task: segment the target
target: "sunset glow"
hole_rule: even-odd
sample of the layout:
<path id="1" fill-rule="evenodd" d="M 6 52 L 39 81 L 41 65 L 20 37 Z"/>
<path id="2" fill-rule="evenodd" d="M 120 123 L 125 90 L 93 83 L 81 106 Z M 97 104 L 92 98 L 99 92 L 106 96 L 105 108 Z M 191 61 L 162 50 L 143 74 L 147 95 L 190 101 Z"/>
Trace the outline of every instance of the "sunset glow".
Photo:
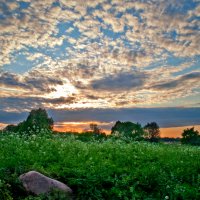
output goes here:
<path id="1" fill-rule="evenodd" d="M 170 137 L 175 138 L 179 137 L 179 138 L 183 137 L 181 135 L 183 132 L 183 130 L 194 127 L 196 131 L 197 129 L 200 133 L 200 125 L 195 125 L 197 126 L 188 126 L 178 127 L 162 128 L 161 128 L 160 132 L 161 130 L 161 137 Z"/>
<path id="2" fill-rule="evenodd" d="M 199 14 L 200 6 L 199 1 L 193 0 L 156 0 L 121 1 L 115 0 L 84 0 L 69 1 L 59 0 L 28 0 L 22 1 L 2 0 L 0 4 L 1 8 L 0 21 L 0 124 L 17 123 L 25 118 L 30 110 L 41 107 L 46 109 L 55 121 L 55 130 L 81 130 L 86 128 L 84 122 L 96 121 L 100 123 L 106 122 L 110 125 L 118 120 L 138 122 L 142 124 L 153 121 L 157 121 L 160 127 L 188 126 L 199 125 L 200 121 L 200 59 Z M 168 129 L 170 137 L 178 134 Z M 72 121 L 80 122 L 73 125 Z M 163 136 L 168 134 L 163 130 Z"/>
<path id="3" fill-rule="evenodd" d="M 109 123 L 91 122 L 66 122 L 68 123 L 63 123 L 55 125 L 54 130 L 62 132 L 68 132 L 66 131 L 77 132 L 81 132 L 79 133 L 86 131 L 86 130 L 90 130 L 89 126 L 91 123 L 95 123 L 96 124 L 100 127 L 102 126 L 105 128 L 101 131 L 104 132 L 109 135 L 111 131 L 110 132 L 111 126 L 115 125 L 113 123 Z M 160 131 L 160 136 L 163 137 L 181 138 L 182 137 L 181 135 L 183 132 L 183 130 L 194 127 L 194 128 L 200 132 L 200 125 L 195 125 L 197 126 L 185 126 L 177 127 L 161 128 Z"/>
<path id="4" fill-rule="evenodd" d="M 63 132 L 81 132 L 79 133 L 86 131 L 91 131 L 90 128 L 90 124 L 96 124 L 100 127 L 104 127 L 105 128 L 101 128 L 101 132 L 103 132 L 107 134 L 110 134 L 110 128 L 112 124 L 113 123 L 108 123 L 104 122 L 104 123 L 102 122 L 92 121 L 90 122 L 66 122 L 58 123 L 54 126 L 54 130 L 56 131 Z"/>

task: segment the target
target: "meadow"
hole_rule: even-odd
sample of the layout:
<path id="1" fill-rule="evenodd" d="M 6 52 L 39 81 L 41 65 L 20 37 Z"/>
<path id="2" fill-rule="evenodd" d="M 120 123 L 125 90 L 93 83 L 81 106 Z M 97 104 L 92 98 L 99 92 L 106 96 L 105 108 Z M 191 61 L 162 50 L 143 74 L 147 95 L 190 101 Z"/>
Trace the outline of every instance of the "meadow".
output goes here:
<path id="1" fill-rule="evenodd" d="M 81 137 L 77 135 L 51 134 L 41 135 L 20 135 L 16 133 L 2 133 L 0 136 L 0 200 L 14 200 L 67 199 L 60 196 L 36 197 L 26 193 L 18 179 L 18 176 L 31 170 L 35 170 L 63 182 L 73 189 L 74 193 L 74 199 L 81 200 L 99 200 L 103 199 L 114 200 L 144 199 L 148 200 L 159 199 L 195 199 L 200 199 L 200 148 L 190 146 L 175 144 L 155 144 L 147 142 L 128 142 L 122 139 L 110 138 Z"/>

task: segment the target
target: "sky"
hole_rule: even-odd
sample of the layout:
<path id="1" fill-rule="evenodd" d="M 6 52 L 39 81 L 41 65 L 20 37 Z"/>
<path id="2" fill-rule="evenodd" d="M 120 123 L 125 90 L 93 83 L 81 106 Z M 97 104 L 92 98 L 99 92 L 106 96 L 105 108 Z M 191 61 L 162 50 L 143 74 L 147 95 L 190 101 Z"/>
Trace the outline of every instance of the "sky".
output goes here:
<path id="1" fill-rule="evenodd" d="M 30 110 L 41 107 L 46 109 L 53 118 L 57 127 L 83 127 L 90 122 L 94 121 L 106 129 L 111 127 L 116 120 L 139 122 L 143 124 L 154 120 L 162 127 L 174 127 L 200 125 L 200 0 L 84 0 L 0 0 L 0 126 L 24 120 Z"/>

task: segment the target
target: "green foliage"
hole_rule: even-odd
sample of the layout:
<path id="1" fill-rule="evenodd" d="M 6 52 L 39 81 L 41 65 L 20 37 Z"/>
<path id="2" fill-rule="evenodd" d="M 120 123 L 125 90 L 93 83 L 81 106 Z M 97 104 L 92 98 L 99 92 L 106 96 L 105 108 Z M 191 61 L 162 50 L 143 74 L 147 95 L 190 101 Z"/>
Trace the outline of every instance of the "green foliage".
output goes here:
<path id="1" fill-rule="evenodd" d="M 111 134 L 117 137 L 123 138 L 129 140 L 142 140 L 144 135 L 144 131 L 142 127 L 139 123 L 135 123 L 137 124 L 130 122 L 123 122 L 117 121 L 115 125 L 113 126 L 111 130 Z"/>
<path id="2" fill-rule="evenodd" d="M 200 199 L 199 189 L 200 187 L 200 148 L 192 146 L 157 144 L 142 142 L 137 142 L 127 143 L 120 139 L 116 140 L 112 138 L 99 140 L 92 139 L 85 142 L 81 141 L 78 135 L 61 135 L 57 134 L 49 136 L 41 134 L 28 136 L 17 134 L 0 134 L 0 199 L 30 200 L 35 199 L 35 200 L 54 199 L 62 199 L 61 194 L 50 194 L 46 197 L 32 197 L 24 191 L 22 186 L 18 183 L 17 178 L 21 174 L 31 170 L 35 170 L 65 183 L 74 190 L 74 199 L 81 200 L 95 199 L 99 200 L 107 199 L 111 200 L 130 199 L 172 199 L 187 200 L 191 199 L 195 200 Z"/>
<path id="3" fill-rule="evenodd" d="M 150 122 L 152 123 L 147 123 L 144 127 L 144 129 L 146 133 L 147 138 L 152 142 L 158 142 L 158 141 L 160 137 L 160 132 L 158 124 L 155 122 Z"/>
<path id="4" fill-rule="evenodd" d="M 59 190 L 53 190 L 51 191 L 47 194 L 42 194 L 38 196 L 34 196 L 30 195 L 29 196 L 24 198 L 24 200 L 70 200 L 73 198 L 71 197 L 67 194 Z"/>
<path id="5" fill-rule="evenodd" d="M 182 137 L 181 142 L 184 144 L 199 145 L 200 147 L 200 136 L 198 131 L 193 129 L 195 128 L 193 127 L 191 128 L 185 129 L 182 134 Z"/>
<path id="6" fill-rule="evenodd" d="M 99 142 L 103 141 L 107 139 L 107 135 L 106 137 L 105 133 L 99 133 L 89 132 L 86 132 L 82 133 L 80 135 L 80 133 L 76 135 L 78 137 L 75 139 L 85 142 L 99 141 Z"/>
<path id="7" fill-rule="evenodd" d="M 17 127 L 18 126 L 14 125 L 10 124 L 12 125 L 7 125 L 4 129 L 4 131 L 9 132 L 16 132 L 17 131 Z"/>
<path id="8" fill-rule="evenodd" d="M 40 108 L 36 110 L 32 110 L 29 114 L 26 120 L 18 124 L 17 126 L 13 125 L 9 125 L 3 130 L 5 131 L 22 133 L 29 134 L 38 134 L 42 132 L 48 132 L 52 130 L 53 126 L 53 119 L 48 117 L 46 110 Z"/>
<path id="9" fill-rule="evenodd" d="M 34 127 L 34 125 L 39 127 L 39 129 L 47 129 L 51 130 L 53 127 L 53 119 L 48 117 L 48 115 L 46 111 L 46 110 L 40 108 L 36 110 L 32 110 L 29 115 L 26 121 L 26 126 L 28 127 L 32 127 L 30 128 Z"/>
<path id="10" fill-rule="evenodd" d="M 10 190 L 10 186 L 8 183 L 7 185 L 5 181 L 0 179 L 0 199 L 3 200 L 13 200 L 12 195 L 11 197 L 11 192 L 8 190 Z"/>

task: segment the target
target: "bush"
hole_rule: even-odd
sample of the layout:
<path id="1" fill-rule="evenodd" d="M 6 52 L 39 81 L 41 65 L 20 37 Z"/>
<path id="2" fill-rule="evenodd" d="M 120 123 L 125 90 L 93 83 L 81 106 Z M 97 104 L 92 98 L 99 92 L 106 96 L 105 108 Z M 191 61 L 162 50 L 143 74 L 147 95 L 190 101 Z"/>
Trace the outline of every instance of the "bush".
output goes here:
<path id="1" fill-rule="evenodd" d="M 184 144 L 188 144 L 193 145 L 200 146 L 200 136 L 198 131 L 193 129 L 195 128 L 193 127 L 191 128 L 185 129 L 182 134 L 182 137 L 181 142 Z"/>

